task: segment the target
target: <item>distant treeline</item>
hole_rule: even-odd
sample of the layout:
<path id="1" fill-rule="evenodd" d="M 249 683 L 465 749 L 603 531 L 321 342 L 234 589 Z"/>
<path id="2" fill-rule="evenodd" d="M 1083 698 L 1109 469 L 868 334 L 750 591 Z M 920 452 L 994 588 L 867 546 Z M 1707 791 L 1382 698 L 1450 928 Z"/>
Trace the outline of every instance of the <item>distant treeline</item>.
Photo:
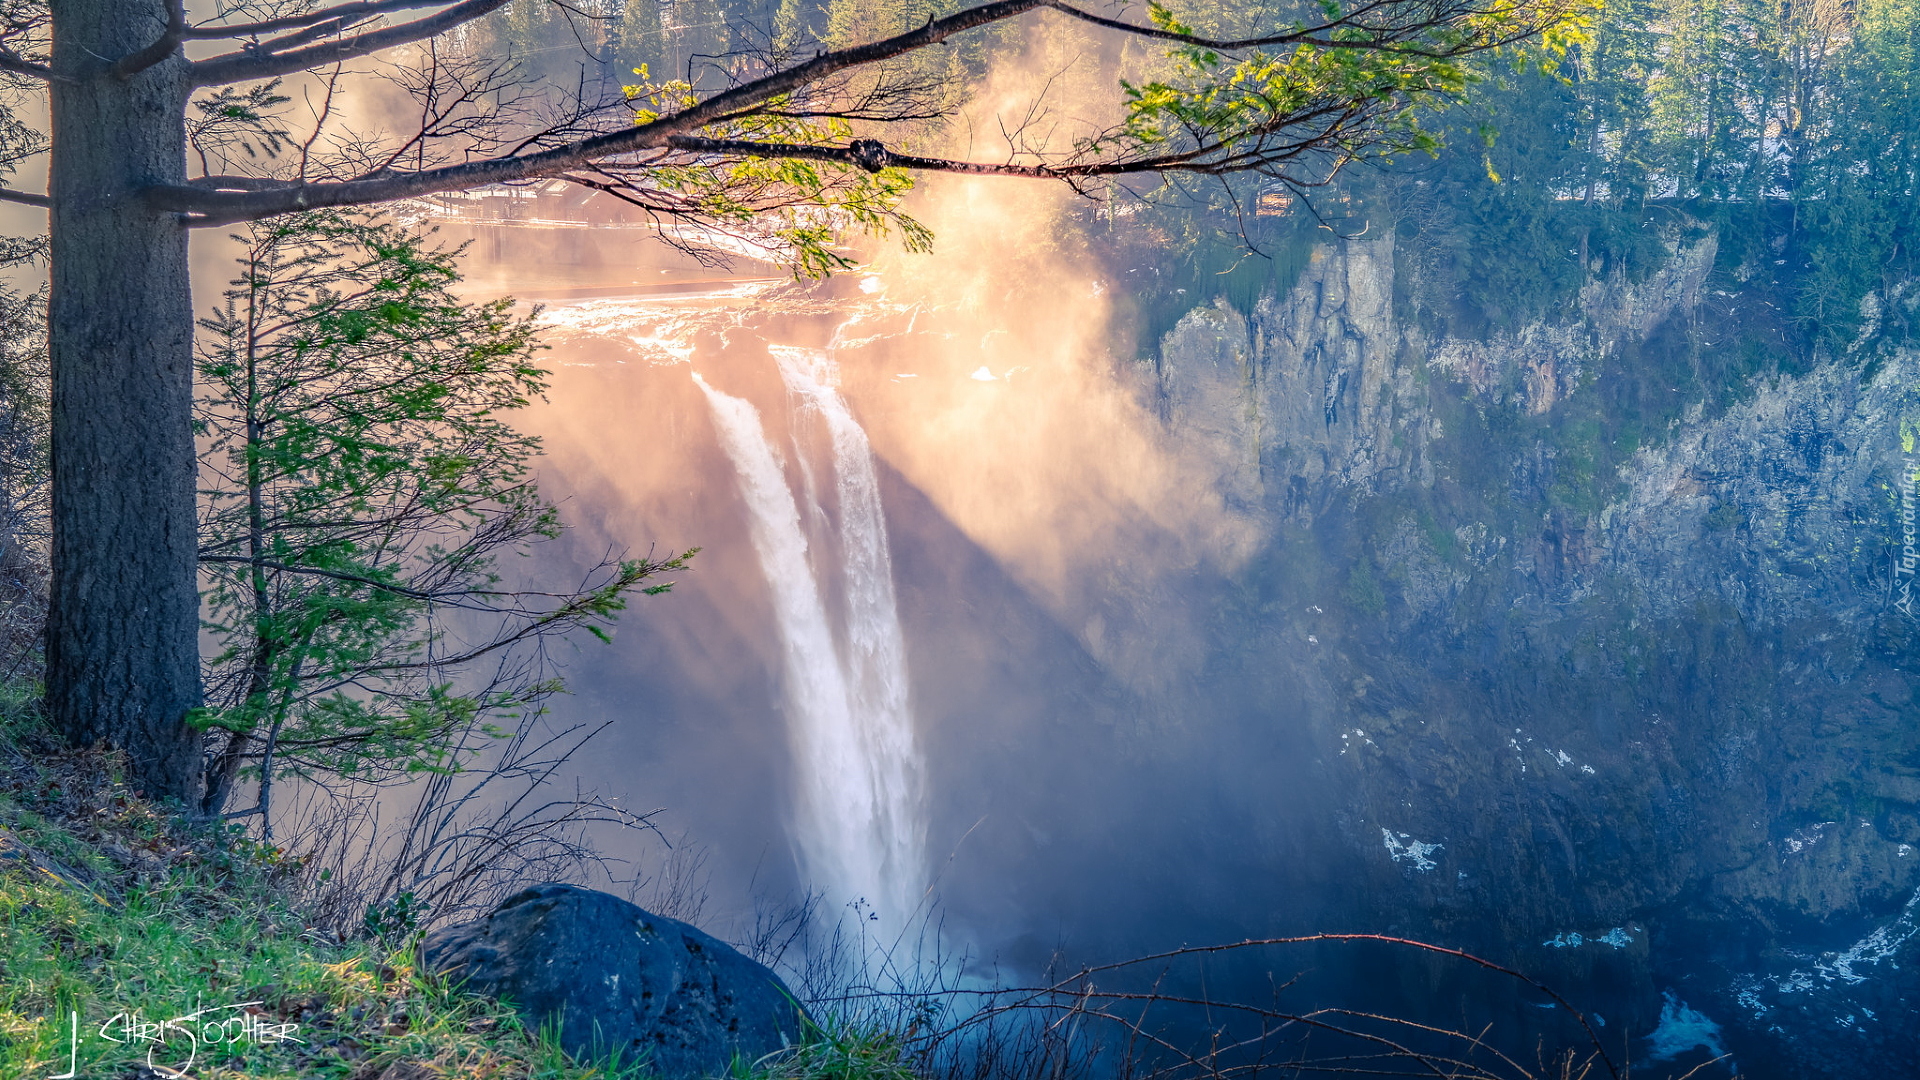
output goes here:
<path id="1" fill-rule="evenodd" d="M 1462 303 L 1453 315 L 1499 323 L 1536 316 L 1591 277 L 1620 267 L 1636 277 L 1664 253 L 1654 240 L 1712 227 L 1720 239 L 1719 268 L 1743 288 L 1771 290 L 1809 349 L 1845 350 L 1875 311 L 1882 331 L 1902 339 L 1911 332 L 1909 304 L 1900 302 L 1916 269 L 1913 240 L 1920 203 L 1920 9 L 1914 0 L 1613 0 L 1600 15 L 1590 44 L 1569 54 L 1558 76 L 1497 74 L 1471 107 L 1450 113 L 1449 149 L 1438 162 L 1396 162 L 1381 193 L 1403 208 L 1402 235 L 1423 233 L 1453 265 Z"/>

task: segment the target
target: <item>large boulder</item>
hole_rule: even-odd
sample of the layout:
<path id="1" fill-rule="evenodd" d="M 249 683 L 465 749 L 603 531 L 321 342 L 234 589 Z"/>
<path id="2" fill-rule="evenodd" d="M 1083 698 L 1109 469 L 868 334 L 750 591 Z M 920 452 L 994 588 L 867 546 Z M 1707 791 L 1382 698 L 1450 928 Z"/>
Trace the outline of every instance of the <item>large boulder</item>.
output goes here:
<path id="1" fill-rule="evenodd" d="M 578 1060 L 600 1060 L 616 1050 L 624 1064 L 646 1057 L 664 1080 L 725 1075 L 735 1058 L 750 1062 L 798 1041 L 804 1014 L 776 974 L 691 925 L 656 915 L 610 894 L 565 884 L 543 884 L 517 893 L 484 918 L 431 933 L 422 944 L 421 961 L 426 968 L 462 980 L 466 989 L 511 1001 L 530 1025 L 557 1024 L 560 1043 Z"/>

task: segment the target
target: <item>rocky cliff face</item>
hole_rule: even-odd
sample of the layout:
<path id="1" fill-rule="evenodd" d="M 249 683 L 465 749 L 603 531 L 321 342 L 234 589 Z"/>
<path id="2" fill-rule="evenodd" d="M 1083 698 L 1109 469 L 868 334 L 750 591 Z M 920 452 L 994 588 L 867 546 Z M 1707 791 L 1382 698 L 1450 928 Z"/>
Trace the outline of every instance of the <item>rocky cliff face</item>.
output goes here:
<path id="1" fill-rule="evenodd" d="M 1483 339 L 1430 336 L 1395 316 L 1393 238 L 1389 237 L 1314 248 L 1302 277 L 1285 296 L 1265 295 L 1248 314 L 1220 300 L 1187 314 L 1160 343 L 1157 374 L 1163 414 L 1176 439 L 1218 461 L 1223 489 L 1240 505 L 1266 507 L 1283 519 L 1296 518 L 1336 491 L 1348 495 L 1410 480 L 1433 481 L 1426 445 L 1443 434 L 1428 397 L 1431 377 L 1453 382 L 1478 404 L 1542 417 L 1580 388 L 1583 377 L 1620 356 L 1625 344 L 1643 342 L 1671 319 L 1693 313 L 1718 249 L 1713 237 L 1676 248 L 1671 259 L 1643 283 L 1615 277 L 1590 283 L 1578 298 L 1579 318 L 1558 324 L 1536 323 Z"/>
<path id="2" fill-rule="evenodd" d="M 1469 339 L 1444 335 L 1397 312 L 1393 241 L 1351 241 L 1318 249 L 1293 289 L 1240 312 L 1221 301 L 1192 311 L 1160 343 L 1155 386 L 1170 439 L 1213 462 L 1228 500 L 1265 521 L 1270 546 L 1238 581 L 1260 603 L 1220 608 L 1217 683 L 1285 688 L 1272 722 L 1304 725 L 1336 804 L 1325 826 L 1348 845 L 1360 875 L 1342 901 L 1378 920 L 1478 943 L 1571 986 L 1611 987 L 1610 1010 L 1668 1039 L 1635 1046 L 1636 1058 L 1665 1048 L 1702 1055 L 1720 1039 L 1749 1075 L 1920 1075 L 1920 1041 L 1905 1029 L 1920 983 L 1901 962 L 1920 951 L 1920 754 L 1903 511 L 1911 508 L 1920 353 L 1865 343 L 1849 356 L 1767 364 L 1767 304 L 1715 272 L 1713 238 L 1673 245 L 1667 265 L 1642 281 L 1594 280 L 1562 318 Z"/>
<path id="3" fill-rule="evenodd" d="M 1274 507 L 1283 518 L 1309 515 L 1327 496 L 1420 477 L 1432 418 L 1420 405 L 1413 366 L 1402 362 L 1407 337 L 1393 314 L 1393 242 L 1389 239 L 1315 249 L 1300 282 L 1284 297 L 1265 296 L 1252 313 L 1237 312 L 1223 301 L 1191 312 L 1166 336 L 1159 353 L 1158 387 L 1168 425 L 1179 440 L 1218 463 L 1224 492 L 1241 508 Z"/>

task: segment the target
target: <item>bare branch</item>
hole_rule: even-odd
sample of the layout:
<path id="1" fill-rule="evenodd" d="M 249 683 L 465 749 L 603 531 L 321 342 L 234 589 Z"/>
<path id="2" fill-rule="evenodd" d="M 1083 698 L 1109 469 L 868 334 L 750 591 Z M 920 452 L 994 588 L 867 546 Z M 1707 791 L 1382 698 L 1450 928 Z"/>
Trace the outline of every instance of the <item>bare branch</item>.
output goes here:
<path id="1" fill-rule="evenodd" d="M 400 10 L 442 6 L 448 0 L 359 0 L 301 14 L 242 24 L 199 24 L 186 29 L 182 36 L 188 39 L 225 39 L 255 36 L 335 21 L 351 21 Z"/>
<path id="2" fill-rule="evenodd" d="M 432 15 L 402 24 L 288 52 L 248 50 L 224 54 L 194 63 L 190 71 L 193 84 L 201 86 L 273 78 L 364 56 L 385 49 L 437 36 L 503 7 L 510 0 L 463 0 Z"/>
<path id="3" fill-rule="evenodd" d="M 452 598 L 442 596 L 412 588 L 395 582 L 384 581 L 363 575 L 306 566 L 298 566 L 271 560 L 239 556 L 201 554 L 197 559 L 204 563 L 239 564 L 261 567 L 279 572 L 324 577 L 356 584 L 418 600 L 448 603 L 452 606 L 464 606 L 452 602 Z M 492 610 L 489 608 L 475 608 L 475 610 Z"/>
<path id="4" fill-rule="evenodd" d="M 1365 18 L 1379 9 L 1396 10 L 1392 0 L 1375 0 L 1329 21 L 1312 26 L 1298 28 L 1282 34 L 1243 39 L 1212 39 L 1101 17 L 1056 0 L 1048 0 L 1047 7 L 1069 17 L 1133 35 L 1222 52 L 1238 52 L 1256 48 L 1306 43 L 1329 48 L 1382 48 L 1425 56 L 1447 55 L 1436 51 L 1395 48 L 1363 39 L 1340 39 L 1327 36 L 1335 29 L 1354 27 L 1401 36 L 1444 22 L 1448 16 L 1477 10 L 1464 3 L 1423 7 L 1420 19 L 1401 25 L 1375 26 Z"/>
<path id="5" fill-rule="evenodd" d="M 12 50 L 0 49 L 0 70 L 45 81 L 54 81 L 57 77 L 49 66 L 24 59 Z"/>
<path id="6" fill-rule="evenodd" d="M 1094 158 L 1104 140 L 1084 144 L 1072 155 L 1034 162 L 984 163 L 898 153 L 867 137 L 838 146 L 708 138 L 699 132 L 745 117 L 764 115 L 870 117 L 870 105 L 792 107 L 776 99 L 826 83 L 834 76 L 943 43 L 955 35 L 1043 8 L 1120 32 L 1220 51 L 1281 44 L 1367 49 L 1431 58 L 1451 57 L 1495 47 L 1547 27 L 1558 9 L 1549 4 L 1537 18 L 1518 19 L 1498 42 L 1470 35 L 1433 45 L 1432 31 L 1472 15 L 1518 12 L 1527 0 L 1440 0 L 1415 4 L 1397 0 L 1369 0 L 1351 12 L 1279 35 L 1235 40 L 1206 39 L 1096 16 L 1055 0 L 996 0 L 882 40 L 818 54 L 811 59 L 734 86 L 669 116 L 553 146 L 549 140 L 580 130 L 571 120 L 495 156 L 431 167 L 422 152 L 411 171 L 394 170 L 398 152 L 372 160 L 363 176 L 239 190 L 209 190 L 207 185 L 156 186 L 145 193 L 154 208 L 181 213 L 191 226 L 215 226 L 302 210 L 386 202 L 494 184 L 626 170 L 663 161 L 632 162 L 633 154 L 680 154 L 709 162 L 715 158 L 797 158 L 840 163 L 875 173 L 884 168 L 1067 180 L 1173 172 L 1214 175 L 1280 166 L 1317 153 L 1350 160 L 1349 144 L 1371 118 L 1405 103 L 1400 99 L 1419 90 L 1323 100 L 1241 131 L 1204 134 L 1178 148 Z M 499 0 L 464 0 L 424 20 L 297 52 L 217 58 L 196 68 L 208 79 L 263 77 L 398 43 L 437 27 L 444 30 L 492 9 Z M 442 121 L 430 108 L 420 136 L 400 149 L 419 146 Z"/>
<path id="7" fill-rule="evenodd" d="M 1186 957 L 1232 952 L 1248 948 L 1321 942 L 1376 942 L 1453 957 L 1517 981 L 1550 998 L 1556 1006 L 1574 1018 L 1588 1036 L 1609 1074 L 1617 1078 L 1621 1074 L 1603 1048 L 1598 1035 L 1587 1016 L 1546 983 L 1515 969 L 1462 950 L 1398 936 L 1372 933 L 1318 933 L 1296 936 L 1245 940 L 1240 942 L 1205 946 L 1185 946 L 1117 962 L 1090 966 L 1040 992 L 1058 993 L 1096 973 L 1113 971 L 1142 964 Z"/>
<path id="8" fill-rule="evenodd" d="M 0 71 L 48 82 L 54 81 L 69 82 L 69 77 L 55 75 L 50 66 L 50 12 L 43 0 L 0 0 Z"/>
<path id="9" fill-rule="evenodd" d="M 839 72 L 879 62 L 937 44 L 966 31 L 1015 17 L 1045 5 L 1046 0 L 1000 0 L 930 22 L 918 29 L 875 42 L 821 54 L 808 61 L 721 92 L 673 116 L 533 154 L 488 159 L 446 167 L 345 182 L 305 184 L 271 191 L 240 194 L 211 192 L 182 185 L 154 186 L 145 193 L 154 208 L 190 214 L 189 225 L 201 226 L 223 225 L 306 209 L 373 204 L 496 183 L 551 177 L 615 155 L 665 147 L 671 137 L 695 131 L 739 110 L 804 87 Z M 274 66 L 259 70 L 234 68 L 221 71 L 218 81 L 262 77 L 327 62 L 324 56 L 294 67 Z M 468 0 L 450 11 L 485 6 L 488 11 L 506 0 Z M 478 15 L 480 11 L 453 21 L 449 26 Z"/>
<path id="10" fill-rule="evenodd" d="M 44 194 L 25 192 L 0 187 L 0 202 L 9 202 L 45 208 L 51 205 L 50 197 Z"/>
<path id="11" fill-rule="evenodd" d="M 188 185 L 195 188 L 213 191 L 267 191 L 297 185 L 298 181 L 240 175 L 211 175 L 189 179 Z"/>
<path id="12" fill-rule="evenodd" d="M 849 164 L 873 173 L 889 167 L 956 173 L 1050 179 L 1144 171 L 1175 164 L 1171 158 L 1155 158 L 1137 162 L 1117 162 L 1068 166 L 980 163 L 893 153 L 877 140 L 856 140 L 844 146 L 786 144 L 679 136 L 668 139 L 668 145 L 674 149 L 698 153 L 743 157 L 811 159 Z"/>
<path id="13" fill-rule="evenodd" d="M 342 33 L 356 25 L 350 20 L 339 19 L 317 24 L 255 45 L 250 43 L 246 51 L 253 55 L 272 55 L 328 37 Z"/>
<path id="14" fill-rule="evenodd" d="M 164 61 L 182 46 L 187 30 L 187 19 L 184 0 L 170 0 L 168 24 L 161 36 L 150 45 L 117 61 L 110 69 L 114 76 L 123 80 Z"/>

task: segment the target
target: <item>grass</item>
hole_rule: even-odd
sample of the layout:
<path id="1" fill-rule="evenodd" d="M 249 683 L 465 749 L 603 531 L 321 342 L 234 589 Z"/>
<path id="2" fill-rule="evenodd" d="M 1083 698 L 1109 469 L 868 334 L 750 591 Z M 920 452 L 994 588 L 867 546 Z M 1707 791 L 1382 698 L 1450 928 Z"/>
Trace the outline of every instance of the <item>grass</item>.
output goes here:
<path id="1" fill-rule="evenodd" d="M 339 941 L 308 925 L 299 908 L 297 862 L 237 831 L 194 825 L 160 812 L 125 787 L 115 754 L 67 749 L 39 730 L 33 695 L 0 685 L 0 1077 L 15 1080 L 77 1072 L 76 1080 L 147 1080 L 184 1074 L 200 1080 L 641 1080 L 644 1068 L 573 1063 L 548 1031 L 530 1030 L 511 1007 L 463 992 L 415 965 L 412 942 Z M 735 1076 L 783 1080 L 873 1076 L 893 1042 L 820 1031 L 818 1039 L 773 1061 L 737 1066 Z"/>
<path id="2" fill-rule="evenodd" d="M 197 1080 L 472 1078 L 479 1080 L 613 1080 L 614 1070 L 573 1064 L 549 1037 L 527 1029 L 510 1007 L 460 992 L 414 965 L 411 943 L 325 941 L 302 921 L 292 886 L 295 868 L 279 851 L 232 832 L 193 826 L 159 812 L 127 791 L 112 754 L 58 748 L 22 721 L 18 694 L 0 700 L 0 862 L 0 1077 L 51 1077 L 77 1067 L 78 1080 L 168 1075 L 183 1068 Z"/>
<path id="3" fill-rule="evenodd" d="M 800 1045 L 751 1071 L 737 1071 L 737 1077 L 755 1076 L 755 1080 L 918 1080 L 909 1062 L 909 1051 L 901 1035 L 882 1026 L 856 1024 L 829 1017 L 810 1027 Z"/>

